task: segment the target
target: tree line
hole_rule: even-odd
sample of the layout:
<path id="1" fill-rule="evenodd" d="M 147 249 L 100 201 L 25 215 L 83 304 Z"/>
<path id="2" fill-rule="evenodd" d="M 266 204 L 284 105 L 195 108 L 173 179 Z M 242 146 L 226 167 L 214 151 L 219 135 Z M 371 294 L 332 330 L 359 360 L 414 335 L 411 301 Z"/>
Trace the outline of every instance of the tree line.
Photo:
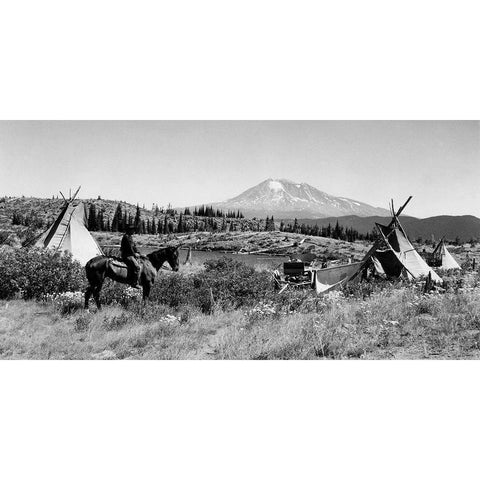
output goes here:
<path id="1" fill-rule="evenodd" d="M 351 242 L 358 240 L 374 241 L 379 236 L 375 229 L 365 234 L 360 233 L 355 228 L 344 227 L 339 224 L 338 219 L 334 227 L 329 222 L 328 226 L 310 225 L 302 223 L 300 225 L 295 217 L 293 225 L 290 223 L 286 224 L 282 221 L 280 224 L 280 232 L 299 233 L 304 235 L 331 238 Z"/>
<path id="2" fill-rule="evenodd" d="M 26 215 L 21 214 L 15 211 L 12 216 L 12 225 L 19 225 L 36 228 L 41 229 L 39 228 L 44 228 L 45 225 L 43 219 L 37 215 L 32 211 Z"/>
<path id="3" fill-rule="evenodd" d="M 96 204 L 90 203 L 88 211 L 87 229 L 91 231 L 104 231 L 121 232 L 125 231 L 127 225 L 134 225 L 136 234 L 152 234 L 185 233 L 195 231 L 219 231 L 236 230 L 236 225 L 228 220 L 243 219 L 244 215 L 239 211 L 230 211 L 224 212 L 211 206 L 194 207 L 193 213 L 188 207 L 180 214 L 169 206 L 165 209 L 154 205 L 152 209 L 153 217 L 143 218 L 139 205 L 137 205 L 135 215 L 130 212 L 119 203 L 116 208 L 111 221 L 109 217 L 104 214 L 103 210 L 97 211 Z"/>

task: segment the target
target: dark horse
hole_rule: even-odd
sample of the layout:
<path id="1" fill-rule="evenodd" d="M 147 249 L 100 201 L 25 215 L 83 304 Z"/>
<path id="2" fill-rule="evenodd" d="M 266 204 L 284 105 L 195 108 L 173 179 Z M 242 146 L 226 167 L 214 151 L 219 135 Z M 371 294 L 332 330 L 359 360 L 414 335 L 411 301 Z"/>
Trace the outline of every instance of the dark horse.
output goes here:
<path id="1" fill-rule="evenodd" d="M 103 256 L 98 256 L 89 260 L 85 267 L 86 274 L 89 285 L 85 293 L 85 308 L 88 309 L 90 297 L 93 295 L 98 309 L 101 308 L 99 296 L 105 278 L 109 278 L 121 283 L 130 283 L 127 267 L 122 261 L 113 257 Z M 143 297 L 145 301 L 148 297 L 156 277 L 158 271 L 167 260 L 173 271 L 178 271 L 179 267 L 179 256 L 178 247 L 169 246 L 155 251 L 145 256 L 141 256 L 138 260 L 141 266 L 139 282 L 143 289 Z"/>

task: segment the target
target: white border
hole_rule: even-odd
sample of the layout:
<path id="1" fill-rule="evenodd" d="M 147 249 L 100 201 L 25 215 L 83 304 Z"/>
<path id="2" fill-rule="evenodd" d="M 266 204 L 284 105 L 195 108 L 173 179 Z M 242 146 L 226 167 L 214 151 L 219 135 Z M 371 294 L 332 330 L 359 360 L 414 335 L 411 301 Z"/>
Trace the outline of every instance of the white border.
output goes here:
<path id="1" fill-rule="evenodd" d="M 57 0 L 20 0 L 0 6 L 0 44 L 2 48 L 2 73 L 0 77 L 0 116 L 5 119 L 398 119 L 477 119 L 480 110 L 478 52 L 479 36 L 477 3 L 473 1 L 430 1 L 406 0 L 398 4 L 381 0 L 298 1 L 294 3 L 283 0 L 246 0 L 234 3 L 221 0 L 140 1 L 135 2 L 86 0 L 80 3 Z"/>
<path id="2" fill-rule="evenodd" d="M 129 1 L 19 1 L 0 5 L 0 43 L 1 47 L 0 114 L 3 119 L 479 119 L 478 6 L 474 1 L 343 1 L 181 1 L 175 2 Z M 85 362 L 1 362 L 0 367 L 0 394 L 2 471 L 4 478 L 68 479 L 102 478 L 312 478 L 464 478 L 476 472 L 478 362 Z"/>

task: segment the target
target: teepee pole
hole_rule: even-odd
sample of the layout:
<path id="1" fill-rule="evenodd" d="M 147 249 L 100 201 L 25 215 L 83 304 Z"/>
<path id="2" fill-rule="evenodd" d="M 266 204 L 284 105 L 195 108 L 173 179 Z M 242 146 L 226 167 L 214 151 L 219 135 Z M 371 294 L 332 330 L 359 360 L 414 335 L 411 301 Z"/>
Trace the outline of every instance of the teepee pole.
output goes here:
<path id="1" fill-rule="evenodd" d="M 76 197 L 81 187 L 82 186 L 79 186 L 73 196 L 73 198 L 71 198 L 71 201 L 75 200 Z"/>
<path id="2" fill-rule="evenodd" d="M 192 249 L 190 246 L 188 249 L 186 260 L 184 261 L 184 265 L 191 265 L 192 263 Z"/>
<path id="3" fill-rule="evenodd" d="M 380 243 L 379 240 L 376 240 L 371 248 L 367 253 L 361 262 L 362 264 L 356 272 L 349 277 L 346 281 L 347 283 L 355 278 L 363 268 L 368 260 L 371 258 Z M 409 196 L 407 200 L 397 212 L 398 213 L 392 212 L 394 213 L 393 217 L 388 226 L 389 229 L 396 220 L 396 219 L 403 211 L 407 205 L 413 197 Z M 393 200 L 392 203 L 393 206 Z"/>

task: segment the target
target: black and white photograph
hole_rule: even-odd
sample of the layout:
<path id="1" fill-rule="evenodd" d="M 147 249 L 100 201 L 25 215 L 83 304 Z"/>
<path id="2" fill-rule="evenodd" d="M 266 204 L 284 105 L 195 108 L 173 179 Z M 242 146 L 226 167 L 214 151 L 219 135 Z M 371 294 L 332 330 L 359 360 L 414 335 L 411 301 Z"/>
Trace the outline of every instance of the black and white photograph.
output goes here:
<path id="1" fill-rule="evenodd" d="M 478 57 L 480 8 L 474 1 L 297 0 L 111 1 L 19 0 L 0 3 L 0 473 L 8 480 L 163 479 L 228 480 L 355 479 L 382 480 L 476 478 L 477 450 L 480 356 L 480 71 Z"/>
<path id="2" fill-rule="evenodd" d="M 476 185 L 480 174 L 479 121 L 119 121 L 9 122 L 0 122 L 2 168 L 1 229 L 1 359 L 209 359 L 232 360 L 402 359 L 457 359 L 480 358 L 478 319 L 480 283 L 480 194 Z"/>

